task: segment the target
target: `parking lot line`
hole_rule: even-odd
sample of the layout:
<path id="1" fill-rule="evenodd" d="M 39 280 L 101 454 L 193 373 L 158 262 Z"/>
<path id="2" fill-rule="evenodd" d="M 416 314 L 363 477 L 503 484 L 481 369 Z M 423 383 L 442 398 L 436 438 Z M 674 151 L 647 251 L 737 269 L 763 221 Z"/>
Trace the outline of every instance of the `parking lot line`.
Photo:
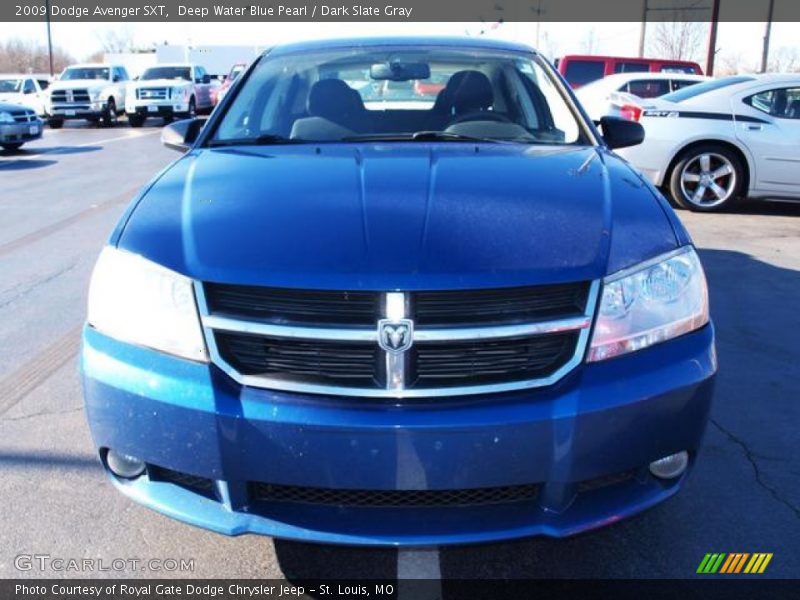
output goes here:
<path id="1" fill-rule="evenodd" d="M 74 358 L 78 350 L 82 328 L 82 324 L 72 328 L 58 340 L 36 355 L 0 382 L 0 415 L 4 414 L 35 389 L 68 361 Z"/>
<path id="2" fill-rule="evenodd" d="M 105 202 L 91 206 L 75 214 L 48 225 L 23 236 L 0 245 L 0 257 L 6 255 L 23 246 L 40 240 L 87 217 L 118 204 L 123 204 L 129 201 L 141 187 L 137 186 L 122 193 Z"/>
<path id="3" fill-rule="evenodd" d="M 440 559 L 439 549 L 433 549 L 408 550 L 402 549 L 398 550 L 397 565 L 398 599 L 411 598 L 415 600 L 438 600 L 442 598 Z"/>

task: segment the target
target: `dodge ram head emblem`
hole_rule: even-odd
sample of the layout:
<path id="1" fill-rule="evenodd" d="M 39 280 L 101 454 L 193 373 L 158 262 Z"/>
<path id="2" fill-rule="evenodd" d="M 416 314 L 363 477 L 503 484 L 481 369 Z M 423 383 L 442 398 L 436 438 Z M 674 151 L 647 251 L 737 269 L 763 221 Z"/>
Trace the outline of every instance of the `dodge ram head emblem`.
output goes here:
<path id="1" fill-rule="evenodd" d="M 380 347 L 386 351 L 392 353 L 400 353 L 404 352 L 410 348 L 413 340 L 413 321 L 409 319 L 381 319 L 378 323 L 378 338 Z"/>

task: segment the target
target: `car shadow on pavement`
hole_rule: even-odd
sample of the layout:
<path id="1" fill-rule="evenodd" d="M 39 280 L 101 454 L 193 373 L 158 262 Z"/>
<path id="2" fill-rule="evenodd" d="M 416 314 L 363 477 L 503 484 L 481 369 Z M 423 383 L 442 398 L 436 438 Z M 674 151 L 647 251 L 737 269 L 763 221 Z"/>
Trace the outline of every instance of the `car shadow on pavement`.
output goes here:
<path id="1" fill-rule="evenodd" d="M 0 160 L 0 172 L 30 170 L 41 168 L 57 164 L 57 161 L 53 160 L 40 160 L 36 159 L 26 160 L 16 160 L 11 159 L 7 160 Z"/>
<path id="2" fill-rule="evenodd" d="M 773 552 L 775 556 L 769 567 L 771 577 L 796 577 L 800 569 L 800 538 L 793 534 L 800 518 L 800 455 L 796 451 L 796 431 L 800 418 L 800 354 L 797 343 L 800 321 L 797 304 L 800 293 L 800 271 L 769 264 L 740 252 L 701 248 L 700 255 L 707 273 L 720 367 L 711 419 L 697 464 L 684 489 L 668 501 L 640 515 L 588 533 L 566 539 L 530 538 L 500 543 L 443 547 L 439 548 L 439 569 L 443 579 L 603 578 L 696 578 L 696 569 L 706 552 Z M 396 577 L 392 560 L 397 551 L 302 544 L 275 540 L 275 548 L 280 566 L 289 580 Z"/>

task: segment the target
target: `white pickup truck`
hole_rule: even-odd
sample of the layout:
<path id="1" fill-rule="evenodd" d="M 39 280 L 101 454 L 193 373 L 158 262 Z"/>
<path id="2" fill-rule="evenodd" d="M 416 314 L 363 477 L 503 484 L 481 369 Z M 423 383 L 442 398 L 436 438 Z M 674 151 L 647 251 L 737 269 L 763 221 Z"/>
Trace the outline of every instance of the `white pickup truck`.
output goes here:
<path id="1" fill-rule="evenodd" d="M 211 94 L 213 86 L 210 77 L 202 65 L 187 64 L 161 64 L 147 68 L 139 79 L 130 83 L 128 87 L 125 109 L 131 127 L 140 127 L 149 116 L 162 118 L 166 123 L 177 117 L 193 118 L 200 111 L 213 109 Z"/>
<path id="2" fill-rule="evenodd" d="M 46 108 L 48 125 L 55 129 L 62 127 L 65 120 L 72 119 L 83 119 L 109 127 L 116 125 L 118 116 L 125 104 L 126 85 L 129 79 L 126 69 L 121 65 L 99 64 L 81 64 L 67 67 L 55 82 L 50 86 Z"/>

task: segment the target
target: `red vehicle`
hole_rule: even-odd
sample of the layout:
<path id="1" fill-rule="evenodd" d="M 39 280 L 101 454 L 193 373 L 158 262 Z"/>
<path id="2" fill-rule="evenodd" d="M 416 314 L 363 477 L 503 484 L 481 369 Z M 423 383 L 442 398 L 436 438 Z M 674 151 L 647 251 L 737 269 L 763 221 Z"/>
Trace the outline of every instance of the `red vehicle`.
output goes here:
<path id="1" fill-rule="evenodd" d="M 661 72 L 686 73 L 702 75 L 702 70 L 699 64 L 690 61 L 643 58 L 634 58 L 587 55 L 566 55 L 555 62 L 557 68 L 573 89 L 615 73 L 642 72 Z"/>
<path id="2" fill-rule="evenodd" d="M 240 63 L 234 65 L 223 82 L 219 87 L 213 89 L 211 95 L 212 102 L 214 106 L 223 98 L 232 84 L 241 73 L 246 69 L 247 65 Z"/>
<path id="3" fill-rule="evenodd" d="M 423 96 L 436 96 L 439 92 L 443 90 L 449 78 L 449 75 L 444 73 L 432 73 L 430 78 L 422 80 L 416 80 L 414 86 L 414 91 L 416 95 Z"/>

